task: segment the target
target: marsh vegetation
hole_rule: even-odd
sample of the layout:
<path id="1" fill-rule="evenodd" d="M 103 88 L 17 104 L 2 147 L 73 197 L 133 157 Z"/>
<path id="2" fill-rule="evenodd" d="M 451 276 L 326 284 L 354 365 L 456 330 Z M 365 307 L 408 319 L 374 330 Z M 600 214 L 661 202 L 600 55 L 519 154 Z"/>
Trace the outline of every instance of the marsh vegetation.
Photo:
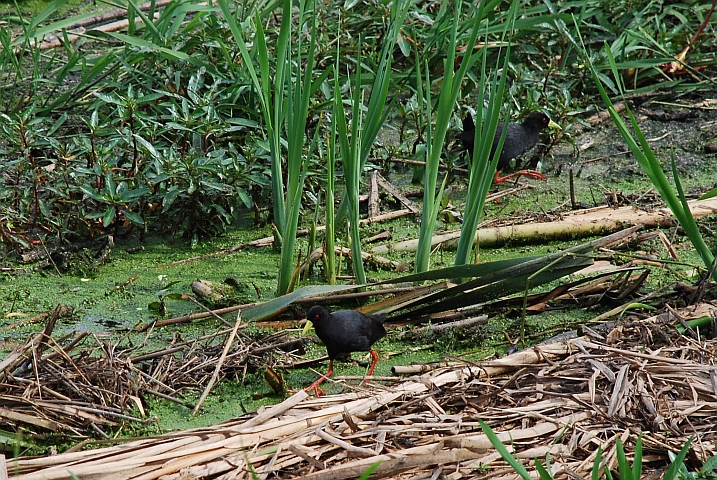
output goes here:
<path id="1" fill-rule="evenodd" d="M 123 436 L 158 410 L 157 397 L 174 403 L 183 415 L 202 404 L 215 379 L 231 379 L 248 410 L 279 401 L 287 389 L 316 379 L 305 366 L 324 353 L 321 345 L 304 346 L 303 311 L 332 292 L 332 306 L 389 312 L 389 332 L 376 382 L 396 365 L 460 359 L 471 364 L 590 322 L 625 321 L 624 350 L 639 349 L 650 329 L 641 324 L 653 309 L 671 311 L 709 302 L 715 273 L 712 193 L 715 186 L 715 51 L 711 3 L 642 1 L 476 2 L 327 2 L 303 0 L 134 3 L 130 0 L 118 15 L 98 14 L 96 6 L 55 1 L 26 12 L 24 5 L 3 6 L 7 28 L 0 28 L 0 237 L 6 283 L 1 287 L 7 351 L 17 348 L 2 365 L 7 397 L 16 401 L 29 383 L 62 404 L 79 393 L 86 411 L 64 420 L 57 405 L 39 407 L 28 399 L 4 407 L 57 422 L 48 436 L 43 422 L 20 422 L 38 436 L 36 445 L 12 427 L 19 419 L 3 420 L 9 450 L 20 455 L 99 436 Z M 499 158 L 490 151 L 500 122 L 522 120 L 539 109 L 561 128 L 542 132 L 538 145 L 518 161 L 547 175 L 548 181 L 526 180 L 508 186 L 492 184 Z M 661 411 L 640 417 L 636 430 L 603 430 L 608 470 L 615 467 L 617 445 L 643 448 L 638 432 L 659 423 Z M 461 384 L 467 404 L 442 394 L 425 408 L 459 415 L 462 408 L 505 408 L 492 400 L 502 396 Z M 232 313 L 178 327 L 171 318 L 241 304 L 242 322 Z M 684 309 L 659 326 L 671 332 L 651 347 L 689 344 L 671 326 L 690 319 Z M 596 217 L 624 216 L 589 228 L 570 230 L 560 222 L 596 209 Z M 454 140 L 469 114 L 477 126 L 470 156 Z M 486 314 L 486 322 L 436 331 L 418 329 Z M 85 375 L 70 391 L 61 377 L 76 367 Z M 513 375 L 534 375 L 512 371 L 495 384 L 499 392 L 515 387 Z M 687 444 L 686 427 L 674 421 L 678 449 Z M 357 387 L 352 377 L 334 383 L 332 393 Z M 646 444 L 656 450 L 668 440 L 649 436 Z M 304 463 L 297 475 L 319 467 L 294 452 Z M 513 428 L 486 414 L 495 430 Z M 387 413 L 424 415 L 415 411 L 398 412 L 385 398 Z M 708 431 L 695 427 L 701 442 L 713 441 Z M 75 310 L 69 317 L 59 316 L 58 304 Z M 504 237 L 532 225 L 536 233 Z M 612 233 L 632 224 L 650 229 Z M 487 248 L 492 234 L 501 250 Z M 573 455 L 585 460 L 590 445 Z M 55 310 L 49 317 L 23 317 Z M 708 459 L 706 448 L 692 457 Z"/>

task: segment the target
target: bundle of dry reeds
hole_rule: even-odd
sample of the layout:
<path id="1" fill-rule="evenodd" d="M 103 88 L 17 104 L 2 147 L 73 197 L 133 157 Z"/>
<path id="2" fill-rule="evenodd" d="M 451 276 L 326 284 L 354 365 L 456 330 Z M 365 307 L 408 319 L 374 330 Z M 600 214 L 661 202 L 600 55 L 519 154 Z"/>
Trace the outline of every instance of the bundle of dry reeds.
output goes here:
<path id="1" fill-rule="evenodd" d="M 516 478 L 514 471 L 499 457 L 482 432 L 478 420 L 485 420 L 524 464 L 549 455 L 551 469 L 557 478 L 588 477 L 598 447 L 602 447 L 604 464 L 612 469 L 616 464 L 616 438 L 621 438 L 630 453 L 638 433 L 643 435 L 645 471 L 665 468 L 668 449 L 677 452 L 692 435 L 690 459 L 703 460 L 716 453 L 717 389 L 717 341 L 696 339 L 681 335 L 661 317 L 617 327 L 603 337 L 583 337 L 529 349 L 494 361 L 441 368 L 390 387 L 376 385 L 367 390 L 310 399 L 303 391 L 272 407 L 263 409 L 250 419 L 228 422 L 213 427 L 184 431 L 96 450 L 8 461 L 10 474 L 21 480 L 67 478 L 72 474 L 84 479 L 292 478 L 311 479 L 353 479 L 378 462 L 376 477 L 419 480 L 447 476 L 455 479 Z M 701 311 L 714 312 L 716 307 L 704 303 Z"/>
<path id="2" fill-rule="evenodd" d="M 270 336 L 261 344 L 238 332 L 239 321 L 235 327 L 188 340 L 175 337 L 160 349 L 149 351 L 144 346 L 150 334 L 138 345 L 123 347 L 110 343 L 107 336 L 84 333 L 69 335 L 56 339 L 51 335 L 63 308 L 59 307 L 48 316 L 46 328 L 0 362 L 0 430 L 21 433 L 39 440 L 51 433 L 55 441 L 75 442 L 90 438 L 109 438 L 106 430 L 121 421 L 145 423 L 155 420 L 143 418 L 145 398 L 151 394 L 192 408 L 196 407 L 178 398 L 183 391 L 195 391 L 226 377 L 238 377 L 273 362 L 273 355 L 280 359 L 291 349 L 304 344 L 302 339 L 284 334 Z M 128 413 L 133 409 L 141 413 L 137 416 Z"/>

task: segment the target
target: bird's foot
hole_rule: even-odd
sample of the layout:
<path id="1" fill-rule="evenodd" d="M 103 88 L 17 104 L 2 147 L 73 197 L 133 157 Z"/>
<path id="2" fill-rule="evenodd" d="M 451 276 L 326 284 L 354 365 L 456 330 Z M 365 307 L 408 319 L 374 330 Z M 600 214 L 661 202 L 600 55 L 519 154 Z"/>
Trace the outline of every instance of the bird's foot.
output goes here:
<path id="1" fill-rule="evenodd" d="M 548 180 L 546 176 L 540 172 L 533 170 L 522 170 L 517 172 L 516 172 L 518 176 L 526 176 L 537 180 L 541 180 L 543 181 Z"/>
<path id="2" fill-rule="evenodd" d="M 326 380 L 333 373 L 332 364 L 327 374 L 321 377 L 309 386 L 304 389 L 307 393 L 314 392 L 315 397 L 320 397 L 321 395 L 325 395 L 325 391 L 321 388 L 320 388 L 319 384 Z"/>
<path id="3" fill-rule="evenodd" d="M 310 393 L 313 389 L 315 397 L 319 397 L 323 395 L 325 395 L 325 391 L 317 384 L 313 384 L 305 389 L 304 390 L 308 393 Z"/>
<path id="4" fill-rule="evenodd" d="M 494 179 L 494 183 L 501 183 L 511 178 L 516 177 L 516 181 L 520 176 L 526 176 L 538 180 L 545 180 L 548 178 L 543 174 L 534 170 L 520 170 L 520 171 L 512 173 L 502 177 L 500 175 L 500 171 L 496 172 Z"/>
<path id="5" fill-rule="evenodd" d="M 287 389 L 286 391 L 293 394 L 297 393 L 303 390 L 307 392 L 307 393 L 311 393 L 313 391 L 315 396 L 318 397 L 325 395 L 325 391 L 319 386 L 317 382 L 315 382 L 315 383 L 303 389 Z"/>

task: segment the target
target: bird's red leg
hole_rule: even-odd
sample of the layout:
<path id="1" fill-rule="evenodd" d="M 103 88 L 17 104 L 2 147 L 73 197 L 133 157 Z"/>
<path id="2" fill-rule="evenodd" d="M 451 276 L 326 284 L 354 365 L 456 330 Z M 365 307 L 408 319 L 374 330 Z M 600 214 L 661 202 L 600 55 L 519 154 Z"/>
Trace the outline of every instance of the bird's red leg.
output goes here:
<path id="1" fill-rule="evenodd" d="M 333 374 L 333 359 L 330 359 L 329 367 L 326 373 L 316 381 L 308 387 L 304 389 L 307 393 L 313 390 L 316 397 L 322 396 L 325 392 L 318 385 L 324 381 Z"/>
<path id="2" fill-rule="evenodd" d="M 514 176 L 514 174 L 510 174 L 504 177 L 500 177 L 500 170 L 497 170 L 495 174 L 493 182 L 496 183 L 501 183 Z"/>
<path id="3" fill-rule="evenodd" d="M 372 349 L 370 349 L 369 352 L 372 358 L 372 363 L 368 371 L 367 376 L 371 376 L 373 373 L 375 367 L 379 359 L 379 356 L 377 352 L 376 352 Z M 362 381 L 365 385 L 366 381 L 366 380 Z"/>
<path id="4" fill-rule="evenodd" d="M 546 180 L 547 178 L 545 175 L 540 172 L 533 170 L 523 170 L 516 172 L 516 175 L 523 176 L 527 176 L 534 179 L 539 180 Z"/>
<path id="5" fill-rule="evenodd" d="M 532 170 L 523 170 L 506 175 L 505 177 L 500 177 L 500 171 L 496 171 L 496 174 L 494 178 L 494 183 L 500 183 L 505 181 L 515 176 L 527 176 L 534 179 L 541 180 L 546 180 L 546 176 L 538 171 Z"/>

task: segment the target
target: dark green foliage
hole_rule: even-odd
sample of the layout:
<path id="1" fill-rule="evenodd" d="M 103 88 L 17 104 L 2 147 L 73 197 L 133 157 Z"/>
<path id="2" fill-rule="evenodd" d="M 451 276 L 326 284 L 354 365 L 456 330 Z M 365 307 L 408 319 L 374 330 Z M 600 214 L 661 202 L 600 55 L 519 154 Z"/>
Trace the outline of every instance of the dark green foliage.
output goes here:
<path id="1" fill-rule="evenodd" d="M 643 461 L 642 456 L 642 435 L 638 435 L 634 447 L 634 457 L 632 466 L 630 466 L 622 441 L 619 437 L 615 439 L 616 447 L 616 455 L 620 480 L 639 480 L 642 476 Z M 514 470 L 523 479 L 528 480 L 532 477 L 523 464 L 510 453 L 496 433 L 484 422 L 480 421 L 482 430 L 492 445 L 501 456 Z M 666 480 L 672 480 L 676 478 L 710 478 L 701 476 L 697 477 L 684 476 L 687 472 L 683 461 L 689 450 L 692 439 L 691 437 L 676 456 L 669 451 L 671 461 L 670 465 L 662 478 Z M 602 465 L 602 449 L 599 447 L 594 462 L 591 476 L 592 480 L 597 480 L 601 478 L 614 479 L 612 472 Z M 541 480 L 551 480 L 555 478 L 536 457 L 535 466 Z M 546 464 L 549 468 L 549 457 L 546 457 Z M 599 475 L 604 469 L 604 476 Z"/>
<path id="2" fill-rule="evenodd" d="M 0 241 L 10 247 L 26 247 L 40 236 L 62 239 L 133 230 L 181 233 L 194 240 L 222 232 L 238 213 L 259 199 L 258 216 L 270 221 L 271 159 L 286 153 L 288 137 L 269 142 L 259 96 L 244 60 L 253 59 L 257 72 L 266 67 L 269 83 L 277 71 L 272 50 L 265 65 L 258 65 L 257 27 L 261 25 L 267 45 L 274 48 L 279 28 L 277 2 L 252 1 L 240 3 L 233 15 L 246 36 L 246 59 L 219 9 L 183 1 L 169 3 L 152 22 L 153 11 L 143 13 L 129 1 L 129 26 L 126 32 L 106 34 L 93 31 L 72 44 L 64 30 L 74 22 L 56 15 L 66 2 L 57 0 L 35 14 L 19 11 L 3 16 L 10 28 L 0 29 Z M 596 94 L 595 83 L 572 39 L 580 25 L 590 62 L 608 89 L 616 89 L 608 74 L 613 62 L 625 89 L 695 89 L 704 84 L 715 61 L 708 47 L 709 33 L 691 41 L 711 4 L 692 0 L 680 3 L 640 1 L 573 1 L 520 2 L 511 36 L 510 58 L 502 73 L 507 76 L 507 94 L 501 104 L 517 118 L 541 105 L 563 128 L 568 142 L 573 116 L 593 107 L 587 94 Z M 374 84 L 388 36 L 391 2 L 316 4 L 312 13 L 318 27 L 311 41 L 291 42 L 289 59 L 303 59 L 314 48 L 314 68 L 306 136 L 324 141 L 330 124 L 334 72 L 345 101 L 350 97 L 350 77 L 360 70 L 364 84 Z M 411 95 L 417 88 L 419 67 L 433 79 L 443 76 L 444 60 L 455 53 L 456 69 L 465 53 L 445 51 L 458 3 L 450 2 L 412 2 L 395 44 L 387 99 L 395 104 L 381 113 L 401 125 L 402 133 L 420 135 L 403 149 L 420 148 L 427 120 Z M 508 21 L 509 3 L 495 0 L 479 5 L 485 13 L 479 31 L 489 43 L 485 65 L 496 65 L 500 36 Z M 459 8 L 455 45 L 467 45 L 479 6 L 476 2 L 463 2 Z M 470 68 L 462 84 L 458 103 L 482 104 L 475 94 L 481 68 Z M 308 142 L 296 156 L 307 156 L 307 188 L 317 192 L 324 165 L 308 153 Z M 663 66 L 690 43 L 686 69 L 692 75 L 665 75 Z M 52 32 L 63 42 L 60 48 L 41 51 L 36 43 Z M 373 146 L 368 141 L 361 152 L 364 159 Z M 306 34 L 309 24 L 298 26 Z"/>
<path id="3" fill-rule="evenodd" d="M 242 85 L 238 82 L 230 82 L 214 63 L 222 29 L 213 15 L 198 14 L 179 31 L 164 24 L 177 11 L 165 11 L 154 29 L 147 29 L 143 38 L 130 37 L 122 48 L 111 51 L 94 64 L 106 75 L 103 92 L 80 99 L 78 89 L 65 90 L 61 104 L 47 102 L 53 92 L 44 92 L 19 113 L 5 113 L 0 118 L 0 140 L 6 160 L 0 168 L 3 177 L 0 194 L 4 201 L 0 214 L 12 220 L 18 231 L 3 231 L 3 240 L 9 244 L 26 246 L 28 234 L 40 231 L 61 237 L 94 235 L 106 230 L 117 233 L 136 227 L 182 233 L 195 242 L 200 236 L 220 234 L 240 210 L 252 206 L 249 187 L 268 184 L 268 177 L 261 163 L 261 148 L 243 149 L 247 140 L 254 142 L 258 116 L 249 105 L 238 109 Z M 201 59 L 207 63 L 197 70 L 195 61 L 185 61 L 208 41 L 212 46 Z M 168 45 L 177 45 L 180 50 L 148 50 L 143 47 L 148 37 Z M 53 79 L 58 89 L 64 77 L 59 76 Z M 57 109 L 64 112 L 56 119 L 50 114 Z M 114 71 L 113 63 L 124 66 L 124 71 Z M 84 76 L 94 75 L 84 69 L 79 72 Z M 169 28 L 160 34 L 157 29 Z"/>

